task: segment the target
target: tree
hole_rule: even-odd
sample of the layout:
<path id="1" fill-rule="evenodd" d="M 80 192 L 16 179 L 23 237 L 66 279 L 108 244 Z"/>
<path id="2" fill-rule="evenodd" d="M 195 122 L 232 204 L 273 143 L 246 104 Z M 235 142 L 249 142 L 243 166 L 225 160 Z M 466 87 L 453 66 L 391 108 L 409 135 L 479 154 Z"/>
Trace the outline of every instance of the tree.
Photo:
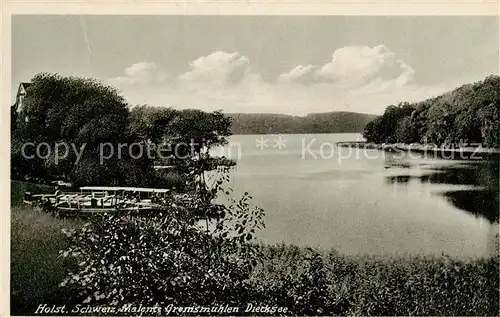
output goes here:
<path id="1" fill-rule="evenodd" d="M 160 164 L 174 164 L 176 172 L 180 173 L 186 184 L 196 185 L 200 191 L 204 186 L 204 180 L 207 173 L 221 166 L 233 166 L 234 162 L 221 158 L 214 158 L 209 156 L 210 148 L 227 144 L 227 138 L 231 133 L 230 129 L 232 120 L 220 111 L 208 112 L 193 109 L 183 110 L 176 110 L 169 108 L 144 106 L 134 107 L 131 111 L 130 130 L 133 135 L 137 135 L 144 141 L 144 145 L 150 147 L 157 155 L 156 160 Z M 164 157 L 168 157 L 168 162 L 164 162 Z M 165 173 L 157 172 L 158 176 Z"/>
<path id="2" fill-rule="evenodd" d="M 231 128 L 231 119 L 227 117 L 220 111 L 216 111 L 208 113 L 197 109 L 190 109 L 180 111 L 178 116 L 175 121 L 169 134 L 170 141 L 179 144 L 188 145 L 192 145 L 191 148 L 185 147 L 179 148 L 178 154 L 182 156 L 189 155 L 189 151 L 193 151 L 194 156 L 197 156 L 203 152 L 207 153 L 210 148 L 228 144 L 227 137 L 231 135 L 230 126 Z"/>
<path id="3" fill-rule="evenodd" d="M 398 125 L 401 119 L 405 117 L 410 117 L 415 110 L 414 106 L 407 103 L 401 103 L 397 106 L 393 105 L 387 107 L 383 115 L 372 121 L 366 126 L 364 136 L 369 142 L 380 143 L 391 143 L 396 142 L 398 138 L 396 134 L 397 134 Z"/>
<path id="4" fill-rule="evenodd" d="M 380 117 L 368 123 L 364 130 L 363 137 L 369 142 L 378 143 L 382 143 L 384 142 L 383 119 L 384 118 Z"/>
<path id="5" fill-rule="evenodd" d="M 478 111 L 478 116 L 481 123 L 481 134 L 484 146 L 489 147 L 500 148 L 500 102 L 498 99 L 496 103 L 490 103 Z"/>
<path id="6" fill-rule="evenodd" d="M 145 105 L 132 107 L 130 114 L 130 124 L 129 128 L 132 135 L 136 135 L 138 138 L 155 143 L 160 143 L 169 134 L 173 127 L 174 121 L 179 115 L 179 111 L 173 109 L 169 107 L 156 107 Z"/>
<path id="7" fill-rule="evenodd" d="M 418 142 L 418 137 L 415 125 L 411 117 L 407 116 L 404 117 L 398 121 L 398 124 L 395 133 L 396 138 L 397 142 L 404 143 L 408 144 Z"/>
<path id="8" fill-rule="evenodd" d="M 130 144 L 137 141 L 128 131 L 128 122 L 129 116 L 128 105 L 116 89 L 105 85 L 94 79 L 86 79 L 75 77 L 65 77 L 55 74 L 40 73 L 32 79 L 32 83 L 28 88 L 24 106 L 17 119 L 15 132 L 13 136 L 16 146 L 31 142 L 37 145 L 43 142 L 49 145 L 41 154 L 49 156 L 46 160 L 35 159 L 31 163 L 32 167 L 30 173 L 42 175 L 56 174 L 65 176 L 74 183 L 78 185 L 100 184 L 105 177 L 118 174 L 118 167 L 115 162 L 107 161 L 100 162 L 100 149 L 103 144 L 110 143 L 116 151 L 120 143 Z M 55 156 L 53 152 L 57 143 L 64 143 L 69 147 L 68 156 L 60 161 L 55 161 Z M 71 148 L 84 148 L 84 154 L 76 166 L 77 154 Z M 17 166 L 26 166 L 25 158 L 17 157 L 13 163 Z M 130 154 L 125 152 L 121 160 L 131 160 Z M 148 164 L 132 164 L 132 166 L 141 168 Z M 129 185 L 136 184 L 133 180 Z M 13 150 L 16 154 L 19 149 Z M 138 173 L 136 170 L 129 173 Z M 145 156 L 140 160 L 146 160 Z"/>

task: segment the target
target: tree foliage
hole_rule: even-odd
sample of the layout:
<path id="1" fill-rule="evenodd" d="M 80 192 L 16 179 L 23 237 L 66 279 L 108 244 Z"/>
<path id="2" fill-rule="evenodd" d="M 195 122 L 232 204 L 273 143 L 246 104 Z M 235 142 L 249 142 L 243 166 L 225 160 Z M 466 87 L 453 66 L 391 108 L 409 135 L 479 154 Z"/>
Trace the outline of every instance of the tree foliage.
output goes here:
<path id="1" fill-rule="evenodd" d="M 70 179 L 76 184 L 102 184 L 110 174 L 117 174 L 116 165 L 111 162 L 105 162 L 99 165 L 99 145 L 105 143 L 111 143 L 116 145 L 120 143 L 129 143 L 134 141 L 126 131 L 129 114 L 126 103 L 114 88 L 102 84 L 94 79 L 86 79 L 75 77 L 65 77 L 55 74 L 40 73 L 32 79 L 32 83 L 28 88 L 23 107 L 18 116 L 15 129 L 12 134 L 16 161 L 12 166 L 20 174 L 27 174 L 31 173 L 47 175 L 61 175 Z M 30 170 L 22 170 L 25 159 L 19 157 L 20 147 L 30 141 L 36 146 L 46 142 L 49 147 L 43 147 L 42 160 L 38 154 L 30 163 L 34 167 Z M 68 148 L 68 155 L 55 162 L 55 151 L 57 143 L 64 143 Z M 85 148 L 83 155 L 77 165 L 77 154 L 72 148 Z M 61 147 L 59 155 L 63 156 L 64 152 Z M 124 160 L 130 159 L 125 155 Z"/>

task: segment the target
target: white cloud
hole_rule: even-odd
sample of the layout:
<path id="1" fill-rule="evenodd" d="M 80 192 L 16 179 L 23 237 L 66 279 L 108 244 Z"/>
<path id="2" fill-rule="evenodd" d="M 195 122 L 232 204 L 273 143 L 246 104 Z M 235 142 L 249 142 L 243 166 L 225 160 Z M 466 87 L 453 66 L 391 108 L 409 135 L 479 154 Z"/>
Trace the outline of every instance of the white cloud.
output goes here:
<path id="1" fill-rule="evenodd" d="M 164 73 L 158 70 L 156 64 L 147 62 L 139 62 L 125 68 L 124 72 L 125 76 L 121 76 L 110 79 L 111 83 L 118 86 L 118 87 L 127 86 L 141 85 L 141 86 L 154 84 L 165 81 L 168 76 Z"/>
<path id="2" fill-rule="evenodd" d="M 372 48 L 365 46 L 356 46 L 344 47 L 337 50 L 332 54 L 332 61 L 324 65 L 316 72 L 316 76 L 320 79 L 334 82 L 338 85 L 352 87 L 365 85 L 375 80 L 380 81 L 387 81 L 394 80 L 402 76 L 398 83 L 402 86 L 411 79 L 412 69 L 402 61 L 396 59 L 395 54 L 384 45 L 380 45 Z"/>
<path id="3" fill-rule="evenodd" d="M 191 62 L 189 71 L 179 76 L 180 85 L 190 85 L 197 86 L 199 85 L 221 87 L 239 81 L 248 71 L 249 63 L 249 59 L 237 53 L 229 53 L 218 51 L 205 56 L 203 56 Z"/>
<path id="4" fill-rule="evenodd" d="M 305 65 L 298 65 L 287 73 L 284 73 L 279 76 L 278 81 L 278 82 L 282 83 L 301 82 L 305 83 L 310 82 L 312 81 L 314 74 L 314 72 L 315 66 L 311 65 L 303 66 Z"/>
<path id="5" fill-rule="evenodd" d="M 413 76 L 415 72 L 412 67 L 400 60 L 397 61 L 397 62 L 403 71 L 397 79 L 396 77 L 396 86 L 401 87 L 405 85 L 413 79 Z"/>
<path id="6" fill-rule="evenodd" d="M 226 112 L 266 112 L 302 115 L 313 112 L 348 111 L 375 113 L 382 113 L 386 106 L 404 101 L 417 101 L 438 95 L 457 86 L 461 82 L 447 83 L 431 87 L 412 84 L 412 79 L 415 72 L 411 66 L 400 60 L 384 46 L 380 45 L 375 47 L 344 47 L 335 51 L 332 56 L 332 61 L 322 66 L 306 65 L 299 65 L 277 77 L 275 81 L 265 81 L 251 66 L 250 59 L 236 52 L 230 53 L 219 51 L 198 58 L 187 65 L 187 71 L 177 77 L 166 80 L 165 76 L 158 80 L 161 73 L 153 63 L 138 63 L 126 68 L 124 77 L 114 78 L 119 83 L 125 97 L 132 103 L 145 103 L 153 105 L 168 105 L 178 108 L 199 108 L 208 111 L 222 109 Z"/>
<path id="7" fill-rule="evenodd" d="M 142 62 L 131 65 L 130 67 L 126 68 L 124 72 L 127 76 L 131 77 L 140 76 L 145 74 L 149 74 L 152 70 L 156 69 L 156 65 L 152 63 Z"/>
<path id="8" fill-rule="evenodd" d="M 353 46 L 338 48 L 332 55 L 332 61 L 321 66 L 307 65 L 308 66 L 301 65 L 297 66 L 288 72 L 281 74 L 278 79 L 278 83 L 300 83 L 305 84 L 330 83 L 330 88 L 342 91 L 356 89 L 363 87 L 363 90 L 384 90 L 393 88 L 402 87 L 411 81 L 413 77 L 414 71 L 411 66 L 400 60 L 396 59 L 395 54 L 382 44 L 372 48 L 364 46 Z"/>

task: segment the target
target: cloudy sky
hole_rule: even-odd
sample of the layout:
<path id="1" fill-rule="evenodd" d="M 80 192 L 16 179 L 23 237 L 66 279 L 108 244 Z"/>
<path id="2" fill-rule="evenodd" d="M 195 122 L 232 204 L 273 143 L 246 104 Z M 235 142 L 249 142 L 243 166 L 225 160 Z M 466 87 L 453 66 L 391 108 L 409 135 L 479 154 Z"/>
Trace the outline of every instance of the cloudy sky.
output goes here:
<path id="1" fill-rule="evenodd" d="M 346 111 L 381 113 L 387 105 L 404 101 L 416 101 L 435 96 L 462 84 L 476 81 L 499 71 L 499 17 L 372 17 L 212 16 L 14 16 L 12 24 L 12 90 L 16 91 L 19 81 L 28 81 L 38 72 L 56 72 L 61 74 L 97 78 L 120 89 L 124 97 L 132 104 L 146 104 L 208 110 L 222 109 L 226 112 L 263 112 L 302 115 L 315 112 Z"/>

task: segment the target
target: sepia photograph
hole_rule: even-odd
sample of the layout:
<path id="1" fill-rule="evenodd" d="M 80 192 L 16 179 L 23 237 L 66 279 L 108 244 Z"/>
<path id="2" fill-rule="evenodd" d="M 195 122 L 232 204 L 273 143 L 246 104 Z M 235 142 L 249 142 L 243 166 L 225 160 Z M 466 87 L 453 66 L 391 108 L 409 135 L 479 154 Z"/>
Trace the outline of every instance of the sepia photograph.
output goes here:
<path id="1" fill-rule="evenodd" d="M 499 15 L 493 11 L 491 16 L 440 15 L 182 15 L 12 14 L 10 29 L 10 315 L 31 316 L 499 316 L 499 212 L 500 136 Z"/>

